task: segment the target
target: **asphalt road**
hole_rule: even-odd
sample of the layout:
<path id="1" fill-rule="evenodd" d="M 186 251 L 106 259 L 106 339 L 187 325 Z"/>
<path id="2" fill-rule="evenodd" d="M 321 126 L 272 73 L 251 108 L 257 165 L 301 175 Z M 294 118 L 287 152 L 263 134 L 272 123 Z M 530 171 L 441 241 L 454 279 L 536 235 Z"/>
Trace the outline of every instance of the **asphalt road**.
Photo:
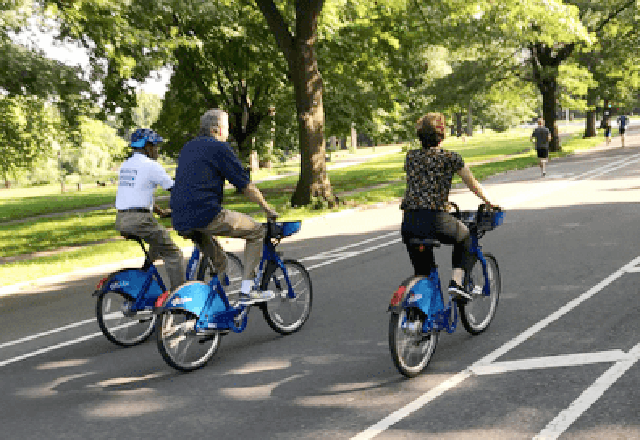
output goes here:
<path id="1" fill-rule="evenodd" d="M 189 374 L 177 373 L 163 362 L 154 341 L 125 350 L 112 345 L 98 331 L 91 292 L 105 270 L 0 296 L 0 437 L 26 439 L 197 438 L 234 439 L 367 438 L 392 439 L 456 438 L 528 439 L 533 438 L 640 438 L 640 362 L 640 245 L 640 139 L 629 136 L 626 149 L 614 148 L 551 162 L 544 180 L 536 169 L 505 173 L 486 181 L 485 186 L 507 210 L 505 224 L 486 235 L 481 244 L 498 258 L 504 286 L 496 318 L 487 332 L 474 338 L 461 328 L 452 335 L 443 334 L 428 369 L 421 376 L 407 381 L 395 370 L 388 349 L 388 302 L 398 283 L 411 274 L 410 262 L 397 233 L 402 216 L 397 203 L 305 222 L 301 232 L 280 245 L 286 256 L 300 259 L 311 271 L 315 301 L 310 319 L 300 332 L 283 338 L 269 329 L 257 309 L 251 312 L 247 331 L 224 337 L 219 351 L 205 368 Z M 452 199 L 467 210 L 478 203 L 467 190 L 453 190 Z M 450 247 L 437 252 L 442 277 L 449 276 Z M 227 242 L 230 250 L 237 250 L 238 242 Z"/>

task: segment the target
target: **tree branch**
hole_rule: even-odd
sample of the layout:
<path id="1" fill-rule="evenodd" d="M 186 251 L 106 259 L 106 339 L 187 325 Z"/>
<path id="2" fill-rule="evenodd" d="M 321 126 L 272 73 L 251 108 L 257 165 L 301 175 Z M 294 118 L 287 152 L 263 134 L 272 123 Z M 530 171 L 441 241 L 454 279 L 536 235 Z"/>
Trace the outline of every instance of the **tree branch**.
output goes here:
<path id="1" fill-rule="evenodd" d="M 627 2 L 622 5 L 616 10 L 612 11 L 602 23 L 596 28 L 595 32 L 597 33 L 601 32 L 604 27 L 613 19 L 616 17 L 623 11 L 636 3 L 636 0 L 628 0 Z"/>
<path id="2" fill-rule="evenodd" d="M 256 3 L 266 20 L 270 28 L 273 33 L 277 43 L 289 63 L 293 62 L 295 51 L 294 38 L 291 34 L 288 26 L 279 10 L 277 8 L 273 0 L 255 0 Z"/>

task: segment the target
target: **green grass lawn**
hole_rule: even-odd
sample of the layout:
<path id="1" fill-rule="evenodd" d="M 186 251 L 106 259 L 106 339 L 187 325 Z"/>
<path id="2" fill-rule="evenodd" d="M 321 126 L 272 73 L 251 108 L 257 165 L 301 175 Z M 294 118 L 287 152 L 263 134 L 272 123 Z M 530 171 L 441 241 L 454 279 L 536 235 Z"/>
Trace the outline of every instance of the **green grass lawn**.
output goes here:
<path id="1" fill-rule="evenodd" d="M 105 209 L 79 214 L 70 213 L 65 215 L 0 226 L 0 247 L 3 258 L 91 243 L 90 245 L 52 255 L 0 265 L 0 286 L 81 268 L 130 258 L 143 255 L 137 244 L 129 241 L 119 240 L 95 244 L 99 241 L 116 239 L 119 235 L 114 229 L 115 209 Z M 297 176 L 264 182 L 258 185 L 268 201 L 279 211 L 282 220 L 303 219 L 360 205 L 384 202 L 401 197 L 404 191 L 404 153 L 394 153 L 375 158 L 360 165 L 332 170 L 329 175 L 335 193 L 339 194 L 383 184 L 381 188 L 359 191 L 341 198 L 344 203 L 331 210 L 319 202 L 314 206 L 293 209 L 288 202 L 297 182 Z M 479 135 L 473 139 L 448 138 L 443 147 L 461 152 L 467 162 L 503 157 L 500 161 L 473 166 L 473 173 L 480 180 L 496 173 L 538 165 L 537 160 L 529 142 L 527 134 Z M 13 197 L 0 197 L 0 216 L 16 215 L 16 211 L 29 213 L 58 212 L 78 208 L 113 203 L 116 188 L 113 186 L 72 193 L 35 195 L 27 189 L 16 189 Z M 229 209 L 255 215 L 258 220 L 264 220 L 264 216 L 256 212 L 260 209 L 234 190 L 226 190 L 225 195 L 225 206 Z M 563 142 L 563 152 L 552 156 L 566 155 L 578 149 L 591 148 L 602 143 L 602 137 L 585 139 L 577 134 L 572 140 Z M 186 241 L 171 233 L 181 246 L 189 246 Z M 161 219 L 161 223 L 170 228 L 170 219 Z M 159 203 L 166 206 L 167 202 Z"/>

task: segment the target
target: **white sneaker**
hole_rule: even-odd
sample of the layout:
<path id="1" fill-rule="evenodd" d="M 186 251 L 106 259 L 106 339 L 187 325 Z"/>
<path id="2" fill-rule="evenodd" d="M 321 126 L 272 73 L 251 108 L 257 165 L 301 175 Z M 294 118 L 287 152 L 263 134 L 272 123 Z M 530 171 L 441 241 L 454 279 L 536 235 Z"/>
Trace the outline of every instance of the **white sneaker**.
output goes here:
<path id="1" fill-rule="evenodd" d="M 252 289 L 249 293 L 240 293 L 239 296 L 238 303 L 244 305 L 248 305 L 268 301 L 274 298 L 275 296 L 274 292 L 268 290 L 266 291 Z"/>

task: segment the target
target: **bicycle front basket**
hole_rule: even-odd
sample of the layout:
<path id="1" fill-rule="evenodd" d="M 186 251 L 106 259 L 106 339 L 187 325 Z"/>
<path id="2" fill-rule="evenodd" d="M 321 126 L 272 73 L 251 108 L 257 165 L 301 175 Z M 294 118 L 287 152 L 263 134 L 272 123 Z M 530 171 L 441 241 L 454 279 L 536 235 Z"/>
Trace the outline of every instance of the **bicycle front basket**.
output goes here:
<path id="1" fill-rule="evenodd" d="M 270 235 L 275 238 L 280 238 L 287 237 L 296 233 L 301 229 L 301 221 L 290 221 L 286 222 L 279 222 L 271 223 L 270 226 L 271 228 Z"/>
<path id="2" fill-rule="evenodd" d="M 281 228 L 282 237 L 287 237 L 292 235 L 298 232 L 301 228 L 301 221 L 291 221 L 287 222 L 279 222 L 279 225 Z"/>

